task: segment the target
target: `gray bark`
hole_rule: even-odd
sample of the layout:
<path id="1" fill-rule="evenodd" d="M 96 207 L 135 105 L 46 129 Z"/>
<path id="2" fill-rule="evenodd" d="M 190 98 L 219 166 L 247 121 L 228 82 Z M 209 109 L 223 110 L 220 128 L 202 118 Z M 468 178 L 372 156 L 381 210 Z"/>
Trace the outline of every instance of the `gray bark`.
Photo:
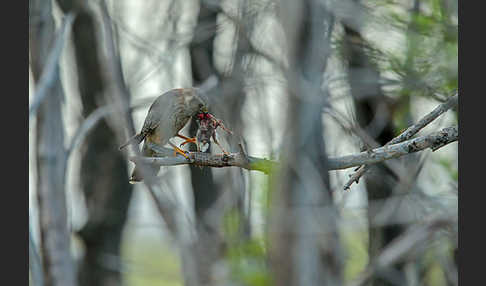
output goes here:
<path id="1" fill-rule="evenodd" d="M 61 105 L 64 95 L 59 75 L 59 65 L 55 64 L 51 82 L 46 91 L 46 96 L 40 101 L 36 118 L 36 143 L 37 195 L 40 230 L 40 249 L 42 258 L 43 276 L 44 285 L 63 285 L 67 286 L 76 285 L 74 264 L 70 252 L 70 235 L 67 225 L 67 216 L 65 186 L 66 152 L 64 145 L 64 128 L 61 111 Z M 55 35 L 55 28 L 50 1 L 30 1 L 29 10 L 30 21 L 29 30 L 31 67 L 35 82 L 38 84 L 46 66 L 46 60 L 53 46 Z"/>

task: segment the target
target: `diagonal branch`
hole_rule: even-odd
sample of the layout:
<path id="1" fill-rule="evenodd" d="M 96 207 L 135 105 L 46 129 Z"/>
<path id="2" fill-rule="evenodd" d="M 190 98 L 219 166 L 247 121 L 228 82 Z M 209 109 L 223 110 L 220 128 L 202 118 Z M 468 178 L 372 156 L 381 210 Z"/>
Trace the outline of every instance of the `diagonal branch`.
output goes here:
<path id="1" fill-rule="evenodd" d="M 401 143 L 394 144 L 355 154 L 339 157 L 332 157 L 328 158 L 329 170 L 336 170 L 349 168 L 366 164 L 374 164 L 424 150 L 429 148 L 434 151 L 448 144 L 458 140 L 458 126 L 452 126 L 431 134 L 411 139 Z M 230 155 L 220 154 L 212 154 L 197 152 L 188 152 L 189 160 L 179 155 L 175 157 L 171 156 L 173 150 L 160 147 L 154 144 L 148 146 L 157 153 L 159 157 L 140 157 L 134 156 L 129 159 L 135 163 L 153 164 L 163 166 L 171 166 L 191 164 L 194 165 L 214 167 L 229 167 L 233 166 L 251 170 L 259 171 L 268 174 L 278 167 L 279 163 L 275 161 L 256 157 L 248 156 L 241 151 L 237 153 L 231 153 Z"/>
<path id="2" fill-rule="evenodd" d="M 439 116 L 451 108 L 457 106 L 458 102 L 458 93 L 456 92 L 454 96 L 450 97 L 447 101 L 440 105 L 435 108 L 435 109 L 425 116 L 415 124 L 411 126 L 399 135 L 384 145 L 386 146 L 402 142 L 409 139 L 430 123 Z M 344 186 L 344 190 L 347 190 L 354 182 L 358 183 L 358 182 L 361 177 L 370 167 L 362 165 L 353 175 L 351 175 L 348 181 Z"/>

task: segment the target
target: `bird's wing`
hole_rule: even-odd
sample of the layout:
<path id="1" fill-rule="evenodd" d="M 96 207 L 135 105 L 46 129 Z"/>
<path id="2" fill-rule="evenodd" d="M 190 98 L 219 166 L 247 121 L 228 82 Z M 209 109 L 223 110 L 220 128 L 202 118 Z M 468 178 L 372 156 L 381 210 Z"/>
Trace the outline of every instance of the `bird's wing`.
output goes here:
<path id="1" fill-rule="evenodd" d="M 142 129 L 140 133 L 145 135 L 145 136 L 151 133 L 160 125 L 161 119 L 165 118 L 163 112 L 167 112 L 171 99 L 171 92 L 170 91 L 161 95 L 154 101 L 150 107 L 147 115 L 144 122 Z"/>
<path id="2" fill-rule="evenodd" d="M 184 100 L 184 96 L 183 89 L 173 89 L 166 92 L 157 98 L 153 103 L 149 109 L 148 113 L 145 119 L 144 124 L 140 133 L 146 136 L 151 133 L 162 124 L 168 124 L 167 128 L 174 123 L 170 121 L 172 121 L 174 116 L 171 116 L 171 113 L 176 113 L 180 111 L 178 109 L 183 107 Z"/>

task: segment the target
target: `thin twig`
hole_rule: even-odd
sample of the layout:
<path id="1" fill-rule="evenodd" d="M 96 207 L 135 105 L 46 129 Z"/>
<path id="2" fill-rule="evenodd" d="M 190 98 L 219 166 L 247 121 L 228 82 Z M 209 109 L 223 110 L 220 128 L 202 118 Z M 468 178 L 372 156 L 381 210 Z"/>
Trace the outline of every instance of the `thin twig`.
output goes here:
<path id="1" fill-rule="evenodd" d="M 71 31 L 71 26 L 74 21 L 75 17 L 75 13 L 70 13 L 66 15 L 66 16 L 62 24 L 62 26 L 57 38 L 54 44 L 54 46 L 49 55 L 47 61 L 40 78 L 33 98 L 33 102 L 29 109 L 29 119 L 36 114 L 38 108 L 48 93 L 49 89 L 55 81 L 56 78 L 59 71 L 58 63 L 63 49 L 64 44 L 68 38 Z"/>
<path id="2" fill-rule="evenodd" d="M 402 142 L 409 139 L 430 123 L 439 116 L 451 108 L 457 106 L 458 102 L 458 94 L 456 91 L 455 95 L 450 97 L 447 101 L 440 105 L 436 107 L 433 111 L 426 115 L 420 120 L 415 124 L 411 126 L 399 135 L 388 142 L 385 146 L 394 144 Z M 349 189 L 354 182 L 358 183 L 361 177 L 369 168 L 369 166 L 361 166 L 350 178 L 344 186 L 344 190 Z"/>
<path id="3" fill-rule="evenodd" d="M 408 140 L 404 142 L 373 149 L 373 150 L 345 156 L 332 158 L 328 158 L 328 170 L 334 170 L 344 169 L 365 164 L 374 164 L 424 150 L 429 148 L 434 151 L 448 144 L 458 140 L 458 129 L 456 125 L 431 134 Z M 140 163 L 153 164 L 163 166 L 170 166 L 190 164 L 195 165 L 213 167 L 228 167 L 233 166 L 251 170 L 260 171 L 266 174 L 270 173 L 279 165 L 276 161 L 248 156 L 242 151 L 238 153 L 222 154 L 211 154 L 199 152 L 187 152 L 188 159 L 180 155 L 172 156 L 173 150 L 166 148 L 162 148 L 154 144 L 149 144 L 148 147 L 155 151 L 159 157 L 146 157 L 134 156 L 129 159 L 135 163 Z"/>

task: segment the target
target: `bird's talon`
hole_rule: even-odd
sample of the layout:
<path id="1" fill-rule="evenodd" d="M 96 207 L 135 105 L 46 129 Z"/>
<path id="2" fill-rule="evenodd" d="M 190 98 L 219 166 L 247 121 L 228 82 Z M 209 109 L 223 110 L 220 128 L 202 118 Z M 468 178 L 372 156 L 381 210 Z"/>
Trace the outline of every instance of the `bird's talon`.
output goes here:
<path id="1" fill-rule="evenodd" d="M 178 156 L 176 155 L 179 154 L 183 156 L 188 160 L 190 160 L 189 156 L 185 154 L 187 153 L 187 152 L 175 146 L 174 147 L 174 156 Z"/>

